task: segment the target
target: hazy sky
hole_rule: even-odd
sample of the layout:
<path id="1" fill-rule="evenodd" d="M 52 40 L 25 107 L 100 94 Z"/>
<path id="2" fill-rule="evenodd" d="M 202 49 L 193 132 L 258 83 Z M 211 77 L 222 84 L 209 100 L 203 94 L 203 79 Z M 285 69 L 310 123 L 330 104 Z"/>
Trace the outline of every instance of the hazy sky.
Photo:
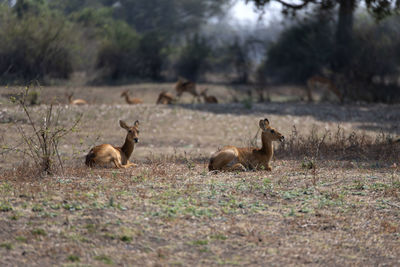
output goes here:
<path id="1" fill-rule="evenodd" d="M 232 7 L 231 12 L 232 16 L 234 17 L 242 23 L 253 23 L 251 24 L 257 23 L 260 13 L 255 11 L 254 3 L 248 3 L 246 4 L 244 0 L 240 0 Z M 273 2 L 265 8 L 265 13 L 262 18 L 262 21 L 267 24 L 273 20 L 280 17 L 280 10 L 281 10 L 280 6 L 277 2 Z"/>

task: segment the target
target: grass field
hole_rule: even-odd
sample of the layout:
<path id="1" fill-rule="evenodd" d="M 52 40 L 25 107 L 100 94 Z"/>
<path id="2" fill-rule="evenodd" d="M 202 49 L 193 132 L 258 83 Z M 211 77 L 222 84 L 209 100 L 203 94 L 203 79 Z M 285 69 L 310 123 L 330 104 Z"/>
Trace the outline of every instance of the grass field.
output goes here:
<path id="1" fill-rule="evenodd" d="M 120 92 L 128 87 L 88 88 L 80 93 L 77 89 L 74 97 L 87 99 L 91 104 L 87 106 L 65 106 L 64 87 L 42 88 L 40 100 L 45 104 L 32 107 L 34 117 L 38 119 L 55 96 L 61 96 L 63 103 L 54 108 L 62 110 L 60 120 L 68 126 L 79 113 L 83 114 L 78 130 L 68 135 L 60 144 L 60 151 L 64 164 L 64 171 L 51 176 L 39 178 L 34 174 L 35 167 L 28 164 L 28 158 L 13 152 L 1 152 L 0 160 L 0 266 L 48 265 L 67 266 L 105 266 L 112 265 L 165 266 L 306 265 L 381 265 L 395 266 L 400 264 L 400 176 L 398 168 L 400 161 L 400 144 L 394 142 L 400 133 L 400 105 L 345 105 L 278 102 L 258 104 L 246 99 L 238 103 L 231 103 L 224 86 L 209 86 L 209 93 L 218 96 L 223 104 L 190 104 L 190 97 L 185 97 L 182 104 L 171 106 L 158 106 L 154 104 L 160 90 L 171 88 L 171 84 L 146 84 L 130 86 L 133 96 L 144 98 L 144 105 L 130 106 L 125 104 L 119 96 Z M 226 145 L 246 146 L 253 142 L 259 120 L 266 117 L 286 138 L 285 144 L 277 144 L 271 172 L 263 171 L 253 172 L 209 173 L 207 169 L 209 155 L 219 147 Z M 129 169 L 98 168 L 88 169 L 84 164 L 84 156 L 93 145 L 104 143 L 122 145 L 126 132 L 117 125 L 120 118 L 132 124 L 137 118 L 141 122 L 140 142 L 133 152 L 132 160 L 139 166 Z M 8 103 L 5 98 L 0 98 L 0 146 L 15 147 L 21 142 L 14 122 L 28 128 L 22 110 Z M 271 98 L 282 99 L 286 97 L 276 93 Z"/>

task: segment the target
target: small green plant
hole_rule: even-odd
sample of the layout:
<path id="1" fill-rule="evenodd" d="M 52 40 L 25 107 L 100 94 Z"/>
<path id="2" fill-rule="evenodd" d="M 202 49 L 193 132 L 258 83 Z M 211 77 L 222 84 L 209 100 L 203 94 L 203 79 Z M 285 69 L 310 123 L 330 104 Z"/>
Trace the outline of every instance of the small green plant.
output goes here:
<path id="1" fill-rule="evenodd" d="M 11 250 L 13 247 L 14 246 L 10 243 L 1 243 L 0 246 L 0 248 L 5 248 L 7 250 Z"/>
<path id="2" fill-rule="evenodd" d="M 37 228 L 39 229 L 34 229 L 30 232 L 34 235 L 37 236 L 46 236 L 47 234 L 45 230 L 43 229 Z"/>
<path id="3" fill-rule="evenodd" d="M 100 261 L 106 264 L 111 265 L 113 264 L 113 261 L 109 256 L 105 255 L 97 255 L 99 256 L 95 256 L 94 259 L 98 261 Z"/>
<path id="4" fill-rule="evenodd" d="M 73 255 L 69 255 L 67 258 L 67 260 L 71 261 L 72 262 L 80 262 L 80 257 L 76 255 L 72 254 Z"/>
<path id="5" fill-rule="evenodd" d="M 32 211 L 35 212 L 41 212 L 45 209 L 39 204 L 35 204 L 32 208 Z"/>
<path id="6" fill-rule="evenodd" d="M 6 202 L 1 202 L 0 205 L 0 210 L 1 212 L 5 212 L 12 211 L 13 209 L 10 203 Z"/>
<path id="7" fill-rule="evenodd" d="M 130 236 L 124 235 L 120 237 L 120 240 L 124 242 L 128 243 L 132 241 L 132 237 Z"/>
<path id="8" fill-rule="evenodd" d="M 26 242 L 27 240 L 27 238 L 23 236 L 19 236 L 15 237 L 15 240 L 21 242 Z"/>

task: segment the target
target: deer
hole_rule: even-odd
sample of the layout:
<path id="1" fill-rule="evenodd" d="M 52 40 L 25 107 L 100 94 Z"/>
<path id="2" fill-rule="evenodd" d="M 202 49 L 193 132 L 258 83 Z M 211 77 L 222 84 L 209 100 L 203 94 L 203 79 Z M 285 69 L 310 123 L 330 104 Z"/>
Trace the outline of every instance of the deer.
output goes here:
<path id="1" fill-rule="evenodd" d="M 69 104 L 72 105 L 84 105 L 88 104 L 87 101 L 86 101 L 82 99 L 74 99 L 74 100 L 72 99 L 73 95 L 73 93 L 69 93 L 71 94 L 66 94 L 66 95 L 68 98 Z"/>
<path id="2" fill-rule="evenodd" d="M 177 97 L 179 97 L 179 99 L 184 92 L 185 92 L 189 93 L 195 97 L 198 101 L 199 99 L 199 95 L 196 90 L 196 85 L 195 83 L 191 81 L 185 80 L 183 78 L 179 78 L 175 85 L 175 89 L 177 93 Z"/>
<path id="3" fill-rule="evenodd" d="M 92 167 L 97 164 L 102 164 L 113 163 L 117 169 L 128 168 L 137 165 L 129 162 L 129 159 L 134 150 L 135 144 L 139 142 L 139 121 L 137 120 L 135 121 L 133 126 L 128 126 L 124 121 L 120 120 L 119 123 L 121 128 L 126 129 L 127 133 L 124 144 L 120 147 L 116 147 L 112 145 L 108 144 L 103 144 L 93 147 L 86 156 L 85 164 L 89 167 Z"/>
<path id="4" fill-rule="evenodd" d="M 328 98 L 329 92 L 333 93 L 340 102 L 343 103 L 343 96 L 341 92 L 340 91 L 331 80 L 325 77 L 317 75 L 314 75 L 307 80 L 307 97 L 309 102 L 313 102 L 314 100 L 312 95 L 312 91 L 315 90 L 324 90 L 323 94 L 323 98 Z"/>
<path id="5" fill-rule="evenodd" d="M 207 96 L 207 93 L 208 89 L 209 88 L 205 89 L 200 93 L 200 96 L 204 97 L 203 98 L 205 103 L 209 103 L 216 104 L 218 103 L 218 99 L 215 96 L 211 95 Z"/>
<path id="6" fill-rule="evenodd" d="M 129 95 L 129 90 L 126 90 L 121 93 L 121 97 L 125 97 L 126 102 L 131 105 L 140 104 L 144 103 L 143 102 L 142 99 L 138 98 L 130 98 Z"/>
<path id="7" fill-rule="evenodd" d="M 159 95 L 158 99 L 157 100 L 156 104 L 172 104 L 175 100 L 174 96 L 170 93 L 166 91 L 162 91 Z"/>
<path id="8" fill-rule="evenodd" d="M 261 138 L 262 144 L 262 148 L 251 147 L 239 148 L 235 146 L 225 146 L 211 155 L 208 167 L 209 171 L 219 170 L 222 171 L 235 171 L 258 170 L 264 170 L 271 171 L 270 162 L 273 156 L 274 151 L 272 142 L 277 141 L 284 142 L 284 136 L 274 128 L 270 127 L 269 120 L 266 118 L 259 121 L 259 126 L 262 131 Z"/>

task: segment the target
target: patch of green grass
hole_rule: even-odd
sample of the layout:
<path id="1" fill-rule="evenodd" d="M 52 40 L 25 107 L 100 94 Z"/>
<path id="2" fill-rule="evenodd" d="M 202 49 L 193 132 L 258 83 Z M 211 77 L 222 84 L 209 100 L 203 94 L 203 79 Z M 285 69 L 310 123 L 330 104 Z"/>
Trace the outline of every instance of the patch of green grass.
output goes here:
<path id="1" fill-rule="evenodd" d="M 15 240 L 21 242 L 26 242 L 27 240 L 27 238 L 23 236 L 19 236 L 15 237 Z"/>
<path id="2" fill-rule="evenodd" d="M 72 255 L 74 254 L 70 255 L 67 257 L 68 262 L 69 261 L 74 262 L 80 262 L 80 257 L 76 255 Z"/>
<path id="3" fill-rule="evenodd" d="M 45 209 L 39 204 L 35 204 L 32 208 L 32 211 L 35 212 L 41 212 Z"/>
<path id="4" fill-rule="evenodd" d="M 7 250 L 11 250 L 13 247 L 14 246 L 10 243 L 1 243 L 0 246 L 0 248 L 5 248 Z"/>
<path id="5" fill-rule="evenodd" d="M 228 237 L 222 234 L 218 233 L 219 234 L 215 234 L 210 236 L 210 239 L 215 240 L 226 240 L 227 238 Z"/>
<path id="6" fill-rule="evenodd" d="M 193 245 L 200 246 L 204 245 L 208 245 L 208 240 L 194 240 L 196 241 L 192 241 L 191 244 Z"/>
<path id="7" fill-rule="evenodd" d="M 132 236 L 131 236 L 124 235 L 120 237 L 120 240 L 124 242 L 128 243 L 132 241 Z"/>
<path id="8" fill-rule="evenodd" d="M 109 256 L 105 255 L 97 255 L 99 256 L 95 256 L 94 259 L 98 261 L 100 261 L 106 264 L 111 265 L 113 264 L 113 261 Z"/>
<path id="9" fill-rule="evenodd" d="M 1 202 L 0 205 L 0 210 L 1 212 L 5 212 L 12 211 L 13 209 L 10 203 L 6 202 Z"/>
<path id="10" fill-rule="evenodd" d="M 30 232 L 34 235 L 39 236 L 46 236 L 47 234 L 45 230 L 40 228 L 36 228 L 38 229 L 34 229 Z"/>

